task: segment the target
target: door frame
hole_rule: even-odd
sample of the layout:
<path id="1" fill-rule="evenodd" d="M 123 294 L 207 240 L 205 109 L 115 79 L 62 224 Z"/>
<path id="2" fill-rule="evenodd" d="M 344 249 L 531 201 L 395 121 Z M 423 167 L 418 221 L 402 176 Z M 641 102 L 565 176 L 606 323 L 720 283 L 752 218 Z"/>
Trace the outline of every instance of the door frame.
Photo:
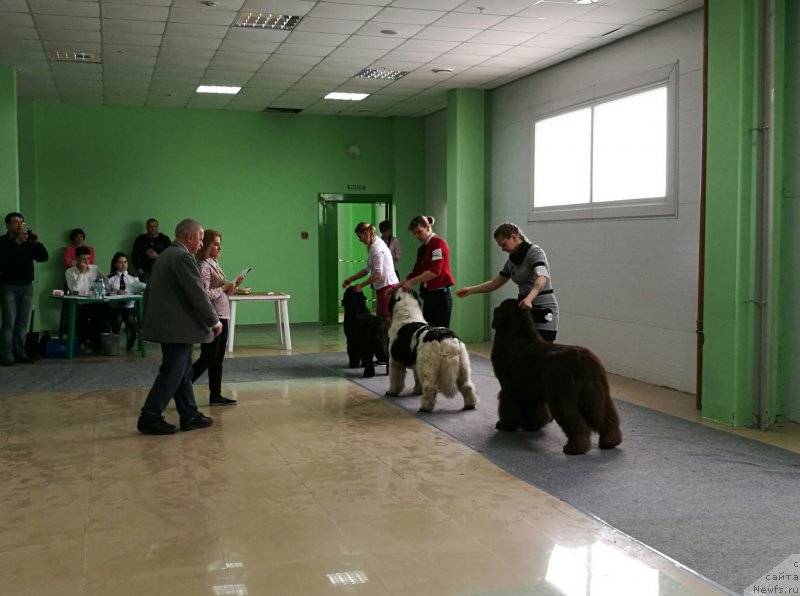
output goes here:
<path id="1" fill-rule="evenodd" d="M 363 194 L 319 193 L 318 197 L 319 271 L 319 319 L 323 325 L 338 324 L 339 282 L 336 278 L 338 270 L 338 220 L 337 205 L 347 203 L 370 204 L 385 204 L 385 219 L 392 220 L 393 210 L 393 199 L 391 194 Z M 371 222 L 376 225 L 380 222 Z"/>

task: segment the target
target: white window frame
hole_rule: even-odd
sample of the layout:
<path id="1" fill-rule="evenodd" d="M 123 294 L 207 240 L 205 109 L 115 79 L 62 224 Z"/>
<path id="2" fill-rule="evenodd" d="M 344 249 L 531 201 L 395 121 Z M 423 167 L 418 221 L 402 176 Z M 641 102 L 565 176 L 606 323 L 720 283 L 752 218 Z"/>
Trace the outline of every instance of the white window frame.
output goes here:
<path id="1" fill-rule="evenodd" d="M 640 218 L 667 217 L 677 217 L 678 206 L 677 185 L 677 100 L 678 65 L 676 63 L 618 81 L 598 84 L 573 95 L 569 106 L 553 102 L 540 106 L 530 123 L 531 154 L 530 201 L 529 222 Z M 667 88 L 667 136 L 666 165 L 666 193 L 663 197 L 556 206 L 536 207 L 534 194 L 535 126 L 536 122 L 552 117 L 630 96 L 663 86 Z"/>

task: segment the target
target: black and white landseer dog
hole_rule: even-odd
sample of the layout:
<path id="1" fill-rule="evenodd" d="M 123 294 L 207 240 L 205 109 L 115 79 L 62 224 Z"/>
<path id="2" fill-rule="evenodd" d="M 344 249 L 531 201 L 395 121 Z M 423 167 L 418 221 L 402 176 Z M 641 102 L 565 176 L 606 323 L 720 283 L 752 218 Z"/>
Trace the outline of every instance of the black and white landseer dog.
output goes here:
<path id="1" fill-rule="evenodd" d="M 343 327 L 346 337 L 349 368 L 355 368 L 364 367 L 364 377 L 371 377 L 375 376 L 374 357 L 380 362 L 387 363 L 389 359 L 388 352 L 388 346 L 389 340 L 384 322 L 381 318 L 370 313 L 366 305 L 366 298 L 362 292 L 356 292 L 353 286 L 349 286 L 345 291 L 341 303 L 344 309 Z"/>
<path id="2" fill-rule="evenodd" d="M 434 409 L 437 391 L 451 399 L 459 391 L 464 399 L 464 410 L 474 409 L 479 400 L 472 383 L 470 361 L 465 345 L 450 329 L 428 325 L 423 316 L 416 293 L 396 289 L 390 299 L 392 323 L 389 329 L 389 378 L 390 384 L 386 396 L 397 396 L 403 391 L 407 367 L 413 369 L 415 382 L 413 393 L 423 395 L 419 411 L 428 413 Z"/>
<path id="3" fill-rule="evenodd" d="M 585 454 L 591 448 L 591 431 L 599 432 L 599 448 L 612 449 L 622 441 L 619 416 L 611 398 L 606 372 L 600 360 L 591 350 L 580 346 L 548 343 L 541 338 L 529 313 L 519 308 L 517 299 L 507 299 L 495 308 L 492 326 L 496 331 L 491 353 L 493 369 L 500 384 L 498 430 L 539 430 L 553 418 L 569 439 L 563 448 L 564 454 Z"/>

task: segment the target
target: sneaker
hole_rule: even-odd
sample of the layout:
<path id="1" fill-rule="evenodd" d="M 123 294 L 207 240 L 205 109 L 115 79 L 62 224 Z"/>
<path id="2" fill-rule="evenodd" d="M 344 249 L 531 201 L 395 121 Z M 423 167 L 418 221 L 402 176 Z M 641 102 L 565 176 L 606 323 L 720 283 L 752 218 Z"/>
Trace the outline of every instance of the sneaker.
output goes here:
<path id="1" fill-rule="evenodd" d="M 180 421 L 180 429 L 183 431 L 190 431 L 192 430 L 206 428 L 213 425 L 213 419 L 202 414 L 203 413 L 198 412 L 190 419 Z"/>
<path id="2" fill-rule="evenodd" d="M 157 418 L 140 416 L 137 424 L 137 428 L 140 433 L 148 435 L 167 435 L 175 433 L 177 431 L 177 427 L 169 423 L 162 417 Z"/>
<path id="3" fill-rule="evenodd" d="M 215 405 L 223 405 L 221 406 L 229 405 L 233 405 L 237 404 L 237 400 L 230 399 L 220 395 L 221 396 L 211 397 L 210 400 L 210 405 L 214 406 Z"/>

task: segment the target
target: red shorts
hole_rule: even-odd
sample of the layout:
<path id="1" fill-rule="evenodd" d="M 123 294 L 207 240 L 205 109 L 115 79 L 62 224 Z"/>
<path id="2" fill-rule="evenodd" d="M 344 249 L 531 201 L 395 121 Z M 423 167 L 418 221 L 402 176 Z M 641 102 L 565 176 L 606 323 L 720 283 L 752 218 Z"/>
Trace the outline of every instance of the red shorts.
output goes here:
<path id="1" fill-rule="evenodd" d="M 400 284 L 397 284 L 386 286 L 376 291 L 376 301 L 377 305 L 376 307 L 377 315 L 387 317 L 390 315 L 389 308 L 389 295 L 392 290 Z"/>

